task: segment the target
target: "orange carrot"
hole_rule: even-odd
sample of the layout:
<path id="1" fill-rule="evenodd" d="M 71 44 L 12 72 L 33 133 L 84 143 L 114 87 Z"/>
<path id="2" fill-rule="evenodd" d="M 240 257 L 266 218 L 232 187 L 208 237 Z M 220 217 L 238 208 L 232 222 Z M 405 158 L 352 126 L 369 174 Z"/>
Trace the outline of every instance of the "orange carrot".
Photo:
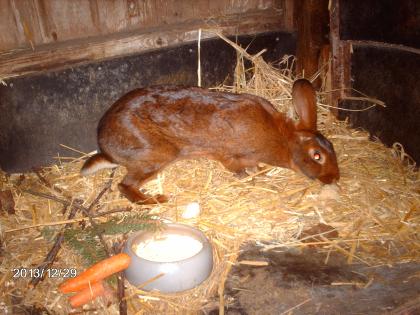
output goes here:
<path id="1" fill-rule="evenodd" d="M 76 292 L 89 287 L 89 283 L 97 282 L 117 272 L 121 271 L 125 269 L 129 266 L 131 259 L 126 253 L 121 253 L 101 261 L 93 265 L 76 277 L 67 280 L 59 286 L 59 290 L 63 293 Z"/>
<path id="2" fill-rule="evenodd" d="M 105 293 L 105 289 L 101 280 L 98 282 L 92 283 L 91 286 L 84 289 L 78 292 L 74 295 L 69 298 L 69 301 L 72 307 L 75 308 L 83 305 L 93 300 L 97 297 L 102 295 Z"/>

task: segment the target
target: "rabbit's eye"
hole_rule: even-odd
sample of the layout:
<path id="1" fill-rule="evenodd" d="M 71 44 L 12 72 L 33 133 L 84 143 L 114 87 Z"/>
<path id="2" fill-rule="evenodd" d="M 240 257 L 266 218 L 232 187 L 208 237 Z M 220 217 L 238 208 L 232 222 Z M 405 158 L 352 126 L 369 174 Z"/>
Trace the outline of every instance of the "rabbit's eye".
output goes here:
<path id="1" fill-rule="evenodd" d="M 319 163 L 323 163 L 323 159 L 324 160 L 322 155 L 320 151 L 316 150 L 314 150 L 311 152 L 311 156 L 313 160 Z"/>

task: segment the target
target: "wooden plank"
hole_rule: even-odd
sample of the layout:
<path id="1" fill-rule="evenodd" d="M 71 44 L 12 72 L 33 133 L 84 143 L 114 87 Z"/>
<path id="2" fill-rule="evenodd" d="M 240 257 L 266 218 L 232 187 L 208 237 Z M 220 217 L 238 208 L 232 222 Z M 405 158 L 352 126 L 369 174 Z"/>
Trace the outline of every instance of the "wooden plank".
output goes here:
<path id="1" fill-rule="evenodd" d="M 404 51 L 416 54 L 420 54 L 420 48 L 415 48 L 400 44 L 396 44 L 380 42 L 368 40 L 346 40 L 346 42 L 347 42 L 353 46 L 366 47 L 372 47 L 384 49 L 392 49 L 397 50 Z"/>
<path id="2" fill-rule="evenodd" d="M 194 41 L 198 38 L 198 29 L 216 29 L 208 26 L 213 24 L 226 35 L 253 34 L 270 31 L 282 31 L 284 22 L 277 12 L 270 10 L 250 12 L 246 14 L 232 15 L 210 21 L 197 20 L 176 25 L 167 25 L 157 28 L 152 28 L 142 32 L 135 32 L 103 36 L 64 43 L 51 44 L 38 47 L 36 51 L 27 50 L 12 54 L 6 54 L 0 55 L 0 78 L 5 79 L 9 77 L 24 75 L 48 70 L 59 69 L 93 61 L 107 59 L 115 57 L 138 53 Z M 202 39 L 215 37 L 215 33 L 203 31 Z"/>
<path id="3" fill-rule="evenodd" d="M 368 1 L 340 1 L 340 16 L 341 24 L 340 35 L 342 40 L 367 40 L 397 44 L 413 47 L 420 49 L 420 0 L 400 0 L 398 1 L 370 0 Z"/>
<path id="4" fill-rule="evenodd" d="M 285 0 L 284 3 L 284 7 L 281 8 L 275 7 L 275 9 L 284 11 L 284 18 L 285 28 L 288 32 L 292 32 L 296 31 L 297 27 L 296 28 L 295 9 L 295 0 Z"/>
<path id="5" fill-rule="evenodd" d="M 351 69 L 350 65 L 351 51 L 351 45 L 349 42 L 340 40 L 340 0 L 330 0 L 330 32 L 331 52 L 332 56 L 331 61 L 331 83 L 330 104 L 333 106 L 338 106 L 339 100 L 344 98 L 349 95 L 349 89 L 351 86 Z M 332 112 L 337 116 L 337 110 L 332 109 Z"/>
<path id="6" fill-rule="evenodd" d="M 297 42 L 297 71 L 298 75 L 309 79 L 318 72 L 321 49 L 324 45 L 328 43 L 327 34 L 328 36 L 328 24 L 329 20 L 328 5 L 328 0 L 301 0 L 295 2 L 296 6 L 297 28 L 298 39 Z M 318 79 L 314 83 L 315 87 L 319 88 L 322 80 Z"/>
<path id="7" fill-rule="evenodd" d="M 90 2 L 83 0 L 61 1 L 45 1 L 40 1 L 44 4 L 45 14 L 43 17 L 51 21 L 49 24 L 54 26 L 54 29 L 50 29 L 47 33 L 52 41 L 64 41 L 80 37 L 83 37 L 91 35 L 98 35 L 98 33 L 92 18 Z M 51 33 L 55 31 L 55 35 Z"/>
<path id="8" fill-rule="evenodd" d="M 19 36 L 11 3 L 9 0 L 0 0 L 0 51 L 12 49 L 20 46 Z"/>
<path id="9" fill-rule="evenodd" d="M 58 41 L 57 30 L 53 18 L 50 14 L 50 10 L 48 8 L 48 3 L 44 0 L 34 0 L 36 10 L 38 17 L 38 24 L 40 32 L 40 36 L 42 41 L 35 44 L 39 45 L 46 43 Z"/>
<path id="10" fill-rule="evenodd" d="M 31 47 L 33 50 L 37 43 L 42 43 L 43 39 L 41 35 L 39 24 L 39 19 L 38 15 L 36 11 L 36 4 L 32 1 L 28 1 L 10 0 L 15 18 L 16 29 L 18 33 L 19 39 L 19 46 Z"/>
<path id="11" fill-rule="evenodd" d="M 45 0 L 0 0 L 0 52 L 29 46 L 28 35 L 24 30 L 23 24 L 26 24 L 33 38 L 34 47 L 44 44 L 64 41 L 137 30 L 145 30 L 150 27 L 157 27 L 161 25 L 176 24 L 199 19 L 210 20 L 214 17 L 244 13 L 259 10 L 275 10 L 287 0 L 243 0 L 217 1 L 199 0 L 195 1 L 175 0 L 121 0 L 115 1 L 93 0 L 73 0 L 69 1 Z"/>
<path id="12" fill-rule="evenodd" d="M 90 14 L 93 25 L 97 34 L 102 34 L 102 32 L 99 14 L 99 9 L 101 5 L 99 3 L 98 5 L 98 0 L 89 0 L 89 2 Z"/>
<path id="13" fill-rule="evenodd" d="M 98 14 L 101 32 L 104 35 L 108 34 L 121 32 L 127 29 L 127 16 L 126 18 L 127 10 L 127 5 L 125 1 L 106 1 L 94 0 L 98 2 Z"/>

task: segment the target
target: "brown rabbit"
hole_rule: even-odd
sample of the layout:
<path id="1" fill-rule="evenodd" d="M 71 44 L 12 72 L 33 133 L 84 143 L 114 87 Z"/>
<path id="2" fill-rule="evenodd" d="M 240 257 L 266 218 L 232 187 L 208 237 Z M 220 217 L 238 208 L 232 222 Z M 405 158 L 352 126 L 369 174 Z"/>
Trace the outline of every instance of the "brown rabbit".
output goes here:
<path id="1" fill-rule="evenodd" d="M 309 81 L 301 79 L 294 82 L 292 94 L 293 103 L 299 118 L 297 123 L 275 110 L 271 103 L 260 97 L 248 94 L 237 94 L 213 91 L 196 87 L 158 86 L 133 90 L 115 102 L 100 120 L 98 128 L 98 143 L 101 152 L 88 159 L 81 170 L 82 175 L 88 175 L 104 168 L 110 168 L 122 165 L 127 168 L 127 174 L 119 185 L 120 192 L 133 202 L 145 204 L 167 201 L 166 197 L 161 195 L 151 197 L 138 191 L 142 185 L 170 163 L 180 159 L 202 157 L 218 160 L 231 171 L 242 175 L 246 167 L 256 166 L 259 162 L 292 169 L 300 172 L 313 179 L 317 178 L 324 183 L 330 183 L 339 179 L 339 172 L 333 145 L 316 130 L 316 102 L 314 89 Z"/>

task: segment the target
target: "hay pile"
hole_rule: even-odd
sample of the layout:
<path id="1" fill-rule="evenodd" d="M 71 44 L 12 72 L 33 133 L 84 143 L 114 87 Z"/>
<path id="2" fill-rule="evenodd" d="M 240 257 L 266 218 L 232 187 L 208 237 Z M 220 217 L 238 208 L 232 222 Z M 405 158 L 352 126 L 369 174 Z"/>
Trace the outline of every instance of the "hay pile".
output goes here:
<path id="1" fill-rule="evenodd" d="M 180 161 L 165 170 L 145 187 L 151 193 L 163 193 L 171 197 L 168 203 L 149 207 L 132 205 L 120 195 L 116 186 L 126 171 L 120 167 L 116 171 L 110 188 L 92 210 L 97 213 L 131 208 L 131 213 L 149 213 L 157 222 L 163 219 L 190 224 L 204 231 L 213 243 L 215 252 L 215 269 L 210 278 L 196 289 L 175 295 L 167 295 L 130 288 L 126 294 L 130 314 L 191 313 L 203 308 L 210 309 L 223 306 L 224 283 L 231 266 L 235 263 L 241 243 L 254 240 L 265 250 L 284 247 L 302 247 L 312 243 L 303 242 L 304 231 L 320 223 L 332 226 L 338 233 L 338 239 L 320 238 L 324 252 L 338 251 L 348 258 L 349 263 L 361 263 L 369 265 L 390 264 L 419 260 L 420 241 L 418 231 L 420 221 L 419 206 L 419 177 L 413 164 L 398 145 L 390 149 L 376 141 L 370 141 L 366 132 L 349 128 L 346 122 L 337 121 L 319 99 L 319 130 L 334 143 L 341 174 L 339 193 L 289 170 L 263 165 L 260 170 L 240 181 L 217 162 L 204 159 Z M 31 194 L 28 190 L 70 200 L 80 199 L 87 208 L 110 180 L 111 171 L 103 171 L 83 179 L 78 173 L 86 154 L 81 152 L 79 159 L 58 158 L 57 165 L 43 169 L 38 173 L 25 174 L 24 178 L 16 175 L 9 177 L 1 173 L 0 190 L 12 190 L 15 203 L 16 215 L 2 215 L 1 232 L 3 248 L 0 270 L 1 311 L 13 313 L 11 305 L 15 305 L 15 310 L 33 305 L 42 305 L 58 314 L 66 314 L 70 312 L 66 297 L 57 292 L 57 287 L 63 278 L 47 278 L 33 290 L 28 289 L 29 278 L 13 278 L 12 268 L 22 267 L 33 268 L 41 263 L 52 245 L 51 238 L 45 237 L 45 228 L 57 234 L 68 221 L 62 204 L 53 200 Z M 290 112 L 293 59 L 285 57 L 281 71 L 265 63 L 260 55 L 250 56 L 242 48 L 234 46 L 239 53 L 234 87 L 222 86 L 217 89 L 256 94 L 267 98 L 281 111 Z M 80 271 L 86 267 L 85 262 L 72 248 L 64 243 L 53 268 L 76 268 Z M 93 312 L 98 309 L 100 314 L 118 314 L 118 306 L 115 299 L 99 299 L 85 308 Z M 190 202 L 198 202 L 202 211 L 197 218 L 183 219 L 182 213 Z M 123 218 L 129 211 L 96 217 L 94 222 L 102 222 L 114 217 Z M 90 224 L 80 212 L 72 222 Z M 251 69 L 245 69 L 244 58 L 252 62 Z M 109 243 L 122 238 L 118 236 L 107 238 Z"/>

